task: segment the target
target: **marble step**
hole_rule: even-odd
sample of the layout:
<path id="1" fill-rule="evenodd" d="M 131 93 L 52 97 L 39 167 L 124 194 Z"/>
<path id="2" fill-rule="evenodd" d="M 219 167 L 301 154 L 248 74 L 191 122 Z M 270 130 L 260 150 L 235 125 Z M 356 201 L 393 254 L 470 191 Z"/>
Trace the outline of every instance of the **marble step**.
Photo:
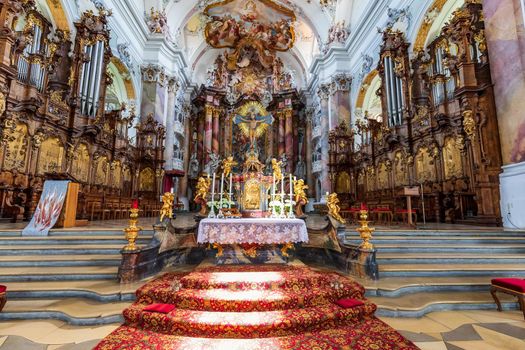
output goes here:
<path id="1" fill-rule="evenodd" d="M 488 278 L 498 276 L 525 276 L 525 265 L 507 264 L 444 264 L 422 264 L 418 265 L 410 264 L 385 264 L 379 265 L 379 273 L 380 277 L 433 277 L 446 276 L 450 277 L 465 276 L 485 276 Z"/>
<path id="2" fill-rule="evenodd" d="M 116 230 L 100 229 L 85 229 L 77 228 L 79 229 L 56 230 L 51 230 L 47 236 L 41 236 L 44 237 L 52 237 L 69 236 L 73 237 L 78 236 L 111 236 L 122 237 L 124 228 Z M 21 237 L 21 230 L 0 230 L 0 238 L 7 237 Z M 151 238 L 154 234 L 153 230 L 142 230 L 139 235 L 146 238 Z M 23 236 L 26 237 L 34 237 L 32 236 Z"/>
<path id="3" fill-rule="evenodd" d="M 410 244 L 400 243 L 398 244 L 373 244 L 379 253 L 467 253 L 490 254 L 525 254 L 525 244 L 502 244 L 494 245 L 458 244 Z"/>
<path id="4" fill-rule="evenodd" d="M 464 263 L 475 264 L 482 264 L 486 263 L 497 264 L 510 264 L 514 263 L 521 264 L 525 263 L 525 254 L 486 254 L 464 253 L 451 254 L 441 253 L 421 253 L 417 254 L 411 253 L 382 253 L 380 250 L 377 254 L 377 261 L 380 265 L 385 264 L 436 264 L 445 261 L 449 264 L 460 264 Z"/>
<path id="5" fill-rule="evenodd" d="M 129 306 L 130 302 L 122 302 L 102 303 L 83 299 L 71 298 L 69 299 L 51 299 L 29 300 L 8 300 L 3 310 L 0 314 L 0 321 L 13 320 L 23 320 L 54 319 L 63 321 L 72 325 L 81 326 L 100 325 L 114 323 L 119 323 L 123 322 L 122 311 Z"/>
<path id="6" fill-rule="evenodd" d="M 375 315 L 387 317 L 421 317 L 429 312 L 451 310 L 496 310 L 496 305 L 491 295 L 488 291 L 468 291 L 464 292 L 438 292 L 416 293 L 395 298 L 383 297 L 370 297 L 369 299 L 379 307 Z M 514 310 L 518 308 L 515 298 L 509 295 L 499 294 L 504 310 Z"/>
<path id="7" fill-rule="evenodd" d="M 448 236 L 452 237 L 456 236 L 463 237 L 482 237 L 489 236 L 505 238 L 506 237 L 525 237 L 525 231 L 510 231 L 489 229 L 483 230 L 484 229 L 468 230 L 396 230 L 387 230 L 379 229 L 374 232 L 374 237 L 390 237 L 394 236 L 411 237 L 415 236 L 426 237 L 437 237 Z M 357 232 L 355 230 L 347 229 L 344 234 L 356 236 Z"/>
<path id="8" fill-rule="evenodd" d="M 83 255 L 87 254 L 106 255 L 104 254 L 115 255 L 120 254 L 120 252 L 124 246 L 124 244 L 84 244 L 80 245 L 4 245 L 0 245 L 0 256 L 11 255 Z"/>
<path id="9" fill-rule="evenodd" d="M 120 244 L 125 245 L 127 242 L 122 234 L 120 237 L 114 236 L 97 236 L 93 237 L 87 236 L 75 236 L 39 237 L 0 237 L 0 246 L 23 245 L 36 245 L 36 244 L 45 246 L 50 245 L 73 245 L 96 244 Z M 140 237 L 136 240 L 137 244 L 148 244 L 152 238 L 142 238 Z"/>
<path id="10" fill-rule="evenodd" d="M 477 237 L 465 237 L 457 236 L 453 237 L 449 236 L 441 237 L 437 237 L 416 236 L 408 238 L 401 236 L 375 237 L 370 241 L 374 244 L 402 244 L 406 246 L 421 244 L 431 245 L 436 244 L 444 245 L 445 244 L 489 245 L 500 244 L 525 244 L 525 237 L 499 237 L 495 236 Z M 357 235 L 353 236 L 346 235 L 345 241 L 351 244 L 355 244 L 361 241 Z"/>
<path id="11" fill-rule="evenodd" d="M 52 268 L 48 267 L 0 267 L 0 281 L 5 282 L 45 281 L 65 281 L 88 280 L 100 280 L 117 279 L 118 266 L 74 266 L 72 267 L 56 267 Z"/>
<path id="12" fill-rule="evenodd" d="M 46 256 L 38 255 L 0 255 L 0 267 L 23 267 L 40 266 L 44 267 L 87 266 L 119 266 L 122 259 L 121 255 L 98 255 L 92 254 L 94 255 L 44 255 Z"/>

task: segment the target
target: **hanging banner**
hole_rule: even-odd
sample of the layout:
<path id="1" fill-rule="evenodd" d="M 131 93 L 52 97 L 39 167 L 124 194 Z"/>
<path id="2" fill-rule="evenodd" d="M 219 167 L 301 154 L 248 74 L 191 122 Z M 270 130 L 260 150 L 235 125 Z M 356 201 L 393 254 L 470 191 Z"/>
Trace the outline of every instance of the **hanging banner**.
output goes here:
<path id="1" fill-rule="evenodd" d="M 60 215 L 62 210 L 68 189 L 68 185 L 70 181 L 58 181 L 46 180 L 40 200 L 33 216 L 30 222 L 22 232 L 22 236 L 47 236 L 50 229 L 54 226 Z"/>

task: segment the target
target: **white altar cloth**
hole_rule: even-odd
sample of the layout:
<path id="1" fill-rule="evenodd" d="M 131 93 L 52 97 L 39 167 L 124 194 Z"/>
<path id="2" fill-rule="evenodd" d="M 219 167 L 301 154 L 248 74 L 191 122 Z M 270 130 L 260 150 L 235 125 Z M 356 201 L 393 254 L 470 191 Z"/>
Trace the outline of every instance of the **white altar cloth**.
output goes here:
<path id="1" fill-rule="evenodd" d="M 307 228 L 304 220 L 298 219 L 282 219 L 260 218 L 248 218 L 246 219 L 204 219 L 200 221 L 198 231 L 198 243 L 238 244 L 244 243 L 259 244 L 282 244 L 289 243 L 308 242 L 308 237 Z"/>

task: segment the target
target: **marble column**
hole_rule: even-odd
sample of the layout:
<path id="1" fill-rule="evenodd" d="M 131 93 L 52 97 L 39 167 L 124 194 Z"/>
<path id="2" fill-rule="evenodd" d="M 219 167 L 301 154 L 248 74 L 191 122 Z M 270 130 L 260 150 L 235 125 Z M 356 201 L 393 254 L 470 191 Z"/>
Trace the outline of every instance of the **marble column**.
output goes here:
<path id="1" fill-rule="evenodd" d="M 197 124 L 197 156 L 200 164 L 204 164 L 203 163 L 205 159 L 205 147 L 204 143 L 205 137 L 205 123 L 204 116 L 202 115 L 198 115 L 194 118 Z"/>
<path id="2" fill-rule="evenodd" d="M 167 118 L 166 112 L 167 108 L 167 89 L 168 79 L 164 69 L 162 66 L 154 64 L 150 64 L 145 66 L 141 67 L 142 77 L 143 78 L 141 108 L 141 118 L 145 118 L 149 115 L 153 115 L 155 120 L 165 125 Z"/>
<path id="3" fill-rule="evenodd" d="M 294 141 L 293 118 L 293 108 L 288 108 L 284 110 L 285 126 L 285 151 L 287 159 L 287 167 L 286 171 L 289 173 L 293 172 L 294 152 Z"/>
<path id="4" fill-rule="evenodd" d="M 285 115 L 283 111 L 280 111 L 276 114 L 278 114 L 279 124 L 279 136 L 278 134 L 279 140 L 278 155 L 279 157 L 284 154 L 285 154 L 286 150 L 285 145 Z"/>
<path id="5" fill-rule="evenodd" d="M 232 121 L 233 115 L 232 113 L 228 113 L 225 117 L 224 122 L 224 139 L 220 142 L 224 144 L 224 156 L 228 156 L 232 155 Z"/>
<path id="6" fill-rule="evenodd" d="M 313 136 L 312 135 L 312 130 L 313 116 L 316 110 L 312 107 L 308 107 L 305 112 L 306 114 L 305 145 L 306 143 L 306 177 L 305 181 L 309 188 L 310 198 L 315 192 L 315 185 L 312 170 L 312 160 L 313 152 L 312 152 L 314 145 L 312 141 Z"/>
<path id="7" fill-rule="evenodd" d="M 214 107 L 213 111 L 213 115 L 212 136 L 212 152 L 215 154 L 220 154 L 219 138 L 220 138 L 219 132 L 220 132 L 219 126 L 220 116 L 220 110 Z"/>
<path id="8" fill-rule="evenodd" d="M 351 126 L 351 102 L 350 91 L 352 80 L 351 76 L 345 73 L 341 73 L 336 75 L 335 75 L 332 81 L 331 90 L 332 94 L 330 98 L 331 118 L 330 124 L 331 130 L 335 128 L 340 124 L 344 122 L 347 126 Z"/>
<path id="9" fill-rule="evenodd" d="M 525 210 L 525 188 L 524 184 L 525 164 L 525 117 L 523 112 L 525 107 L 525 45 L 524 6 L 525 2 L 520 0 L 483 0 L 483 10 L 485 17 L 485 33 L 486 37 L 497 112 L 503 164 L 503 172 L 500 176 L 500 207 L 504 227 L 525 229 L 525 218 L 522 214 Z"/>
<path id="10" fill-rule="evenodd" d="M 184 124 L 185 133 L 184 144 L 184 168 L 185 176 L 181 180 L 179 184 L 179 198 L 188 198 L 188 179 L 189 165 L 191 157 L 190 148 L 191 150 L 192 134 L 190 120 L 191 115 L 190 114 L 191 108 L 190 104 L 185 104 L 182 109 Z"/>
<path id="11" fill-rule="evenodd" d="M 212 151 L 213 128 L 213 115 L 214 107 L 207 105 L 205 108 L 204 131 L 204 145 L 203 150 L 204 154 L 205 164 L 210 160 L 210 154 Z"/>
<path id="12" fill-rule="evenodd" d="M 176 78 L 170 78 L 168 82 L 168 101 L 166 117 L 166 134 L 164 156 L 167 165 L 167 169 L 172 169 L 173 147 L 175 142 L 174 127 L 174 123 L 176 115 L 175 102 L 176 104 L 176 94 L 179 86 Z"/>
<path id="13" fill-rule="evenodd" d="M 319 86 L 318 94 L 320 99 L 321 115 L 321 127 L 322 133 L 319 141 L 321 148 L 321 162 L 322 164 L 319 178 L 321 182 L 321 193 L 317 195 L 323 195 L 330 191 L 331 187 L 328 164 L 329 162 L 329 141 L 328 143 L 330 129 L 329 116 L 330 118 L 329 104 L 329 100 L 331 93 L 331 84 L 323 84 Z"/>

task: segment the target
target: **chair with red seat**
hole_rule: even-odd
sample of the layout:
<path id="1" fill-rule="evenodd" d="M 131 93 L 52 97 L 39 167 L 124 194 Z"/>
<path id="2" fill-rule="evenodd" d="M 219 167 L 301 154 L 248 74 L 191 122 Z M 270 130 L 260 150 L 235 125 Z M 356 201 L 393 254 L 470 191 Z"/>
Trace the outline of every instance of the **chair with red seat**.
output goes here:
<path id="1" fill-rule="evenodd" d="M 1 312 L 6 303 L 7 299 L 7 287 L 3 285 L 0 285 L 0 312 Z"/>
<path id="2" fill-rule="evenodd" d="M 525 319 L 525 279 L 515 278 L 496 278 L 491 280 L 491 292 L 492 296 L 496 302 L 498 311 L 502 311 L 501 304 L 497 296 L 496 292 L 501 292 L 512 295 L 517 297 L 520 308 L 523 313 Z"/>

